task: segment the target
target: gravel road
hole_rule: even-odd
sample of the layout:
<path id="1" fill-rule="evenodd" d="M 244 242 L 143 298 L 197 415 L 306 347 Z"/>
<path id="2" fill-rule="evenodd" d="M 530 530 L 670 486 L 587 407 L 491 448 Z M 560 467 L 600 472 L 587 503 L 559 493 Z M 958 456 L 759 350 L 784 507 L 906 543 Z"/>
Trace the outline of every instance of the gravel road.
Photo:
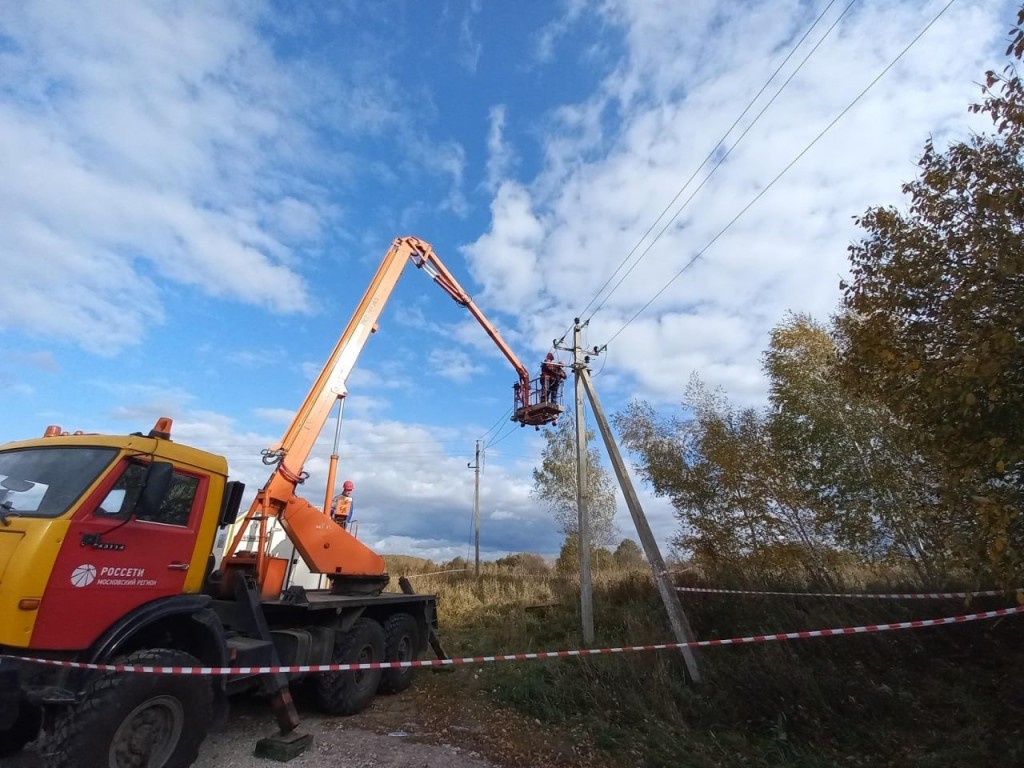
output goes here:
<path id="1" fill-rule="evenodd" d="M 289 768 L 494 768 L 494 764 L 487 761 L 474 751 L 451 744 L 421 742 L 423 726 L 413 720 L 391 730 L 381 716 L 388 714 L 375 705 L 376 713 L 344 718 L 333 718 L 304 712 L 300 732 L 313 735 L 313 743 L 306 752 L 288 763 Z M 277 733 L 268 703 L 244 701 L 233 703 L 233 711 L 225 730 L 208 735 L 194 768 L 270 768 L 281 763 L 254 757 L 253 752 L 257 739 Z M 0 760 L 1 768 L 41 768 L 39 757 L 31 745 L 16 757 Z M 455 738 L 460 735 L 459 726 L 452 726 Z M 388 701 L 384 699 L 383 708 L 387 708 Z"/>
<path id="2" fill-rule="evenodd" d="M 610 764 L 584 735 L 558 730 L 497 703 L 489 694 L 485 671 L 466 668 L 418 675 L 411 688 L 395 696 L 378 696 L 366 710 L 353 717 L 329 717 L 300 706 L 300 732 L 313 736 L 313 743 L 304 754 L 285 764 L 253 756 L 258 739 L 278 733 L 269 702 L 255 697 L 233 697 L 226 727 L 207 736 L 194 768 L 273 768 L 282 764 L 292 768 L 512 768 L 609 768 Z M 0 760 L 0 768 L 42 768 L 41 760 L 31 744 L 20 755 Z"/>

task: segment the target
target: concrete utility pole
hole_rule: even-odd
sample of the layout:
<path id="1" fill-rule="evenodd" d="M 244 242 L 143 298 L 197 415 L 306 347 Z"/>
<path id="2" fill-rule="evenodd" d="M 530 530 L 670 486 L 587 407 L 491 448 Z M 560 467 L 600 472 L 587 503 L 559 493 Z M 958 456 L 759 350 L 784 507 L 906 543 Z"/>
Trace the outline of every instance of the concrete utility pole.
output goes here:
<path id="1" fill-rule="evenodd" d="M 578 542 L 580 556 L 581 618 L 583 643 L 590 646 L 594 641 L 594 628 L 590 555 L 589 512 L 587 505 L 587 464 L 588 454 L 586 440 L 586 419 L 584 407 L 584 376 L 586 372 L 582 344 L 582 327 L 578 317 L 574 321 L 574 359 L 573 368 L 575 375 L 575 415 L 577 466 Z"/>
<path id="2" fill-rule="evenodd" d="M 682 643 L 693 642 L 694 636 L 670 578 L 656 541 L 648 523 L 596 393 L 586 367 L 581 365 L 577 370 L 577 392 L 581 386 L 586 390 L 609 456 L 634 523 L 677 642 Z M 683 647 L 681 651 L 691 680 L 701 682 L 696 655 L 693 648 Z M 577 340 L 577 354 L 579 354 L 579 344 Z M 594 354 L 599 352 L 595 347 Z"/>
<path id="3" fill-rule="evenodd" d="M 474 516 L 475 544 L 475 577 L 479 579 L 480 571 L 480 526 L 479 505 L 480 483 L 480 441 L 477 439 L 475 450 L 475 464 L 467 464 L 468 467 L 475 470 Z"/>

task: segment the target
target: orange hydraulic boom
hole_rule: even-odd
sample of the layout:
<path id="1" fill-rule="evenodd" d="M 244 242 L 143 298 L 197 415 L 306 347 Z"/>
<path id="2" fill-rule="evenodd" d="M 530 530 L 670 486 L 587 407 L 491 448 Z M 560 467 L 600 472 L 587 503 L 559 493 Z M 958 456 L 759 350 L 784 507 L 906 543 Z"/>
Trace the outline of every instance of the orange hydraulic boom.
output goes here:
<path id="1" fill-rule="evenodd" d="M 322 511 L 296 495 L 296 487 L 307 478 L 302 468 L 336 403 L 347 396 L 346 381 L 369 337 L 377 328 L 377 321 L 406 265 L 410 262 L 427 273 L 458 304 L 469 310 L 515 369 L 519 377 L 514 387 L 513 419 L 522 425 L 539 426 L 555 421 L 563 410 L 557 403 L 540 402 L 539 390 L 529 373 L 492 324 L 486 318 L 425 241 L 412 237 L 397 237 L 383 259 L 371 283 L 322 370 L 281 441 L 264 452 L 264 462 L 276 466 L 264 487 L 259 492 L 226 552 L 221 569 L 226 590 L 230 588 L 233 569 L 255 569 L 257 581 L 262 585 L 266 577 L 267 521 L 276 516 L 311 572 L 328 575 L 333 593 L 378 593 L 388 582 L 384 559 L 329 519 L 327 507 Z M 255 520 L 260 525 L 256 552 L 237 551 L 247 527 Z M 333 456 L 325 499 L 329 500 L 333 490 L 335 460 Z"/>

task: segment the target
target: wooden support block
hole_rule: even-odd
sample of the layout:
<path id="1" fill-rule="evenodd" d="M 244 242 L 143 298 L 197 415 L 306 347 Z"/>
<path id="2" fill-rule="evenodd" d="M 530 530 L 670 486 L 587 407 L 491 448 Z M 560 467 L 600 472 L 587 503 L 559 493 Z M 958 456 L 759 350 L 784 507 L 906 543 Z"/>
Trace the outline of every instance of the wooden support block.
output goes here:
<path id="1" fill-rule="evenodd" d="M 257 742 L 254 753 L 256 757 L 265 758 L 281 762 L 287 762 L 304 753 L 312 743 L 313 737 L 309 734 L 301 734 L 294 731 L 287 734 L 281 734 L 261 739 Z"/>

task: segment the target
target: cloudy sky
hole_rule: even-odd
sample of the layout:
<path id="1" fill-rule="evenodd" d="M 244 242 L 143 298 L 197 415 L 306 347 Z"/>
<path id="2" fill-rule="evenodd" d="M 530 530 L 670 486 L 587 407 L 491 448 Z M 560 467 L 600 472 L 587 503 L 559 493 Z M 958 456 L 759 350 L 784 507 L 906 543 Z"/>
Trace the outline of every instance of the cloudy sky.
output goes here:
<path id="1" fill-rule="evenodd" d="M 586 345 L 610 344 L 592 367 L 605 410 L 614 413 L 635 396 L 674 411 L 692 371 L 746 405 L 764 401 L 758 358 L 771 328 L 788 308 L 825 317 L 837 303 L 855 216 L 874 204 L 902 204 L 899 192 L 929 135 L 942 145 L 984 125 L 966 113 L 986 69 L 1001 67 L 1014 4 L 985 0 L 917 0 L 747 0 L 740 2 L 645 0 L 530 2 L 149 2 L 30 2 L 0 4 L 0 442 L 41 435 L 45 426 L 122 433 L 148 429 L 158 415 L 173 417 L 175 439 L 226 455 L 252 492 L 267 479 L 258 452 L 280 438 L 396 235 L 427 239 L 531 369 L 580 316 L 588 320 Z M 481 494 L 483 555 L 490 558 L 513 550 L 555 554 L 561 539 L 549 515 L 529 497 L 543 438 L 507 423 L 514 372 L 471 319 L 422 274 L 408 269 L 352 375 L 342 434 L 341 477 L 354 479 L 361 538 L 380 551 L 446 558 L 467 554 L 471 533 L 474 440 L 487 444 Z M 320 500 L 333 425 L 308 463 L 305 496 Z M 656 532 L 664 542 L 675 529 L 667 504 L 642 494 Z M 632 535 L 628 513 L 620 503 L 619 530 Z"/>

